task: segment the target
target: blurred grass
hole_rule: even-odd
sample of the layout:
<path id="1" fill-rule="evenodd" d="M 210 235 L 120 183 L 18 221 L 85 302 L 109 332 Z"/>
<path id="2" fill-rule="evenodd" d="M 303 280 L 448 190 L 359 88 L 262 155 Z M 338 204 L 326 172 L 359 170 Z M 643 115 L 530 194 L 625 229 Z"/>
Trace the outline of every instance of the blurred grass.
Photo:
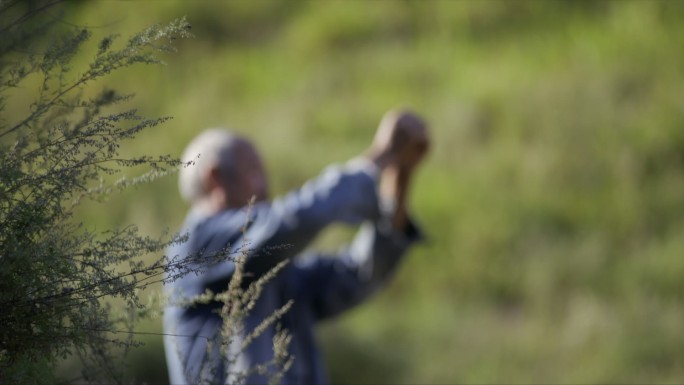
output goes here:
<path id="1" fill-rule="evenodd" d="M 108 84 L 138 95 L 132 104 L 148 115 L 172 115 L 175 119 L 127 144 L 126 153 L 180 154 L 186 143 L 204 127 L 227 126 L 254 139 L 265 158 L 276 194 L 295 187 L 329 163 L 354 156 L 366 147 L 383 112 L 399 104 L 423 113 L 432 126 L 435 146 L 413 189 L 412 208 L 430 238 L 426 245 L 413 251 L 387 289 L 365 305 L 319 330 L 335 383 L 680 383 L 684 381 L 684 138 L 684 1 L 411 1 L 197 1 L 83 2 L 71 4 L 65 21 L 93 27 L 97 37 L 114 31 L 122 35 L 187 14 L 197 38 L 180 43 L 180 53 L 167 56 L 168 67 L 142 67 L 112 75 Z M 137 222 L 148 234 L 179 226 L 187 208 L 177 195 L 175 178 L 167 178 L 111 198 L 108 203 L 89 205 L 82 218 L 100 229 Z M 165 382 L 160 339 L 151 339 L 130 361 L 141 380 Z M 325 235 L 318 246 L 330 247 L 350 233 L 338 229 Z M 143 324 L 145 330 L 160 330 L 160 321 Z"/>

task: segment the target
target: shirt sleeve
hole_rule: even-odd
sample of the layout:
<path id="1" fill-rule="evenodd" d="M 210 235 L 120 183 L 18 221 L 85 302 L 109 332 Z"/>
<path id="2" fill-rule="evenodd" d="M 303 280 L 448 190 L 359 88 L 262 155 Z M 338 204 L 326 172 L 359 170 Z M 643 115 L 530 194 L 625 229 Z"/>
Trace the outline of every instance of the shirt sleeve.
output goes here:
<path id="1" fill-rule="evenodd" d="M 293 256 L 302 250 L 327 226 L 332 223 L 358 224 L 368 220 L 376 220 L 380 215 L 377 194 L 377 185 L 378 171 L 374 164 L 364 159 L 355 159 L 343 165 L 329 167 L 317 177 L 304 184 L 301 188 L 273 201 L 271 204 L 255 205 L 245 228 L 237 237 L 233 237 L 227 251 L 232 254 L 242 253 L 247 256 L 245 267 L 246 277 L 257 277 L 265 273 L 279 262 Z M 215 283 L 229 279 L 234 270 L 234 263 L 226 262 L 211 267 L 201 277 L 205 287 L 211 287 Z M 229 236 L 217 234 L 205 245 L 205 250 L 220 250 Z"/>
<path id="2" fill-rule="evenodd" d="M 311 255 L 296 261 L 295 265 L 302 289 L 299 298 L 308 298 L 317 319 L 324 319 L 340 313 L 364 300 L 380 288 L 390 278 L 411 244 L 423 239 L 420 231 L 410 219 L 404 231 L 393 231 L 384 226 L 382 221 L 364 223 L 353 240 L 350 246 L 335 255 Z"/>

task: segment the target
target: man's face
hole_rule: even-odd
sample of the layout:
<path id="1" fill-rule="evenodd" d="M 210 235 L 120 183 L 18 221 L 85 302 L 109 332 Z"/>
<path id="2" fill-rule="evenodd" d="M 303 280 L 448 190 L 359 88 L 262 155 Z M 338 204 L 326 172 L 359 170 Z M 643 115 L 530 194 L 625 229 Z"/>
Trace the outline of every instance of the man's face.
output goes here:
<path id="1" fill-rule="evenodd" d="M 235 172 L 231 181 L 227 181 L 226 189 L 228 193 L 229 205 L 233 207 L 241 207 L 247 204 L 254 195 L 256 203 L 268 199 L 268 184 L 264 167 L 259 155 L 253 145 L 245 141 L 238 146 L 236 154 L 237 166 Z"/>

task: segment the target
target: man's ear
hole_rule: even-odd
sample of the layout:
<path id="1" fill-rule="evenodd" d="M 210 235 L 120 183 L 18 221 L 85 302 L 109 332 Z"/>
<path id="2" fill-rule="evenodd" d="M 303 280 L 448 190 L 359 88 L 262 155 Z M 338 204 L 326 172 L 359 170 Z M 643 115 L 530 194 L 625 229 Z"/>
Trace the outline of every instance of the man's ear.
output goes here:
<path id="1" fill-rule="evenodd" d="M 212 166 L 208 171 L 206 175 L 206 191 L 208 199 L 214 206 L 215 210 L 220 210 L 225 209 L 228 205 L 228 192 L 225 187 L 225 180 L 218 166 Z"/>
<path id="2" fill-rule="evenodd" d="M 221 178 L 220 171 L 217 165 L 213 165 L 209 169 L 205 175 L 205 184 L 207 192 L 210 192 L 216 188 L 221 186 L 222 182 Z"/>

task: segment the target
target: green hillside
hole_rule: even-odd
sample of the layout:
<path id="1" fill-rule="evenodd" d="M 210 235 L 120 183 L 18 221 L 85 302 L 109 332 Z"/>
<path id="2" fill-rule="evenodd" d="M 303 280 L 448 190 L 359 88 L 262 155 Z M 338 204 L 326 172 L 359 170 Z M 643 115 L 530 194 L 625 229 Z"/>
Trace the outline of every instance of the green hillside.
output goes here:
<path id="1" fill-rule="evenodd" d="M 253 139 L 264 156 L 276 196 L 298 186 L 329 163 L 343 161 L 365 150 L 384 111 L 406 105 L 424 115 L 432 128 L 434 147 L 412 190 L 412 212 L 423 227 L 429 241 L 413 251 L 387 289 L 360 308 L 318 329 L 335 383 L 684 383 L 684 29 L 684 2 L 676 1 L 370 1 L 164 1 L 94 1 L 70 3 L 64 22 L 92 27 L 95 38 L 118 32 L 123 38 L 152 23 L 165 23 L 186 14 L 196 37 L 179 43 L 179 53 L 166 56 L 167 67 L 139 67 L 117 73 L 85 92 L 95 92 L 108 84 L 124 92 L 136 92 L 132 105 L 148 116 L 173 116 L 172 120 L 126 144 L 125 153 L 179 154 L 190 138 L 206 127 L 226 126 Z M 149 235 L 179 227 L 187 208 L 178 195 L 175 178 L 167 178 L 87 206 L 82 215 L 89 225 L 102 229 L 136 223 Z M 149 338 L 130 358 L 140 380 L 166 382 L 161 338 Z M 316 245 L 327 249 L 350 237 L 349 229 L 332 229 Z M 161 320 L 140 324 L 140 331 L 159 332 Z"/>

